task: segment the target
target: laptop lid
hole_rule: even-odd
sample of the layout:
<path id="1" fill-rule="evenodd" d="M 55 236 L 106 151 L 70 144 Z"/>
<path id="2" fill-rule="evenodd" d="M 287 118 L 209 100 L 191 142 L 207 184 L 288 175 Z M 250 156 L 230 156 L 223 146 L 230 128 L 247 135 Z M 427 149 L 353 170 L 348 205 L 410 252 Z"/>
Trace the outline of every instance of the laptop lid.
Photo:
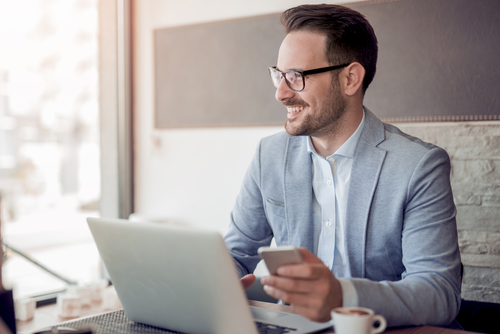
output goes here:
<path id="1" fill-rule="evenodd" d="M 167 224 L 131 222 L 124 220 L 88 218 L 87 220 L 101 257 L 108 271 L 127 316 L 135 321 L 155 326 L 188 333 L 246 333 L 253 334 L 257 332 L 233 263 L 226 249 L 221 235 L 217 232 Z"/>

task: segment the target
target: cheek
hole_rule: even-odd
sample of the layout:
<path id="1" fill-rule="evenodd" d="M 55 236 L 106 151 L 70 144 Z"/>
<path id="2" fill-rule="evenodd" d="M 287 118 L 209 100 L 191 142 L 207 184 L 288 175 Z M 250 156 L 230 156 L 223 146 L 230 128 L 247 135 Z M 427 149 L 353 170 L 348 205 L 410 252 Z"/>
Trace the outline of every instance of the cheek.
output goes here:
<path id="1" fill-rule="evenodd" d="M 317 98 L 315 95 L 311 94 L 308 92 L 307 92 L 300 95 L 299 98 L 304 102 L 310 107 L 315 107 L 313 106 L 317 105 Z"/>
<path id="2" fill-rule="evenodd" d="M 300 98 L 307 103 L 310 107 L 314 109 L 323 106 L 332 94 L 330 81 L 328 84 L 316 85 L 311 85 L 307 91 L 301 92 Z"/>
<path id="3" fill-rule="evenodd" d="M 316 96 L 312 96 L 307 100 L 306 101 L 313 111 L 317 112 L 317 109 L 321 109 L 322 105 L 322 100 L 320 99 Z"/>

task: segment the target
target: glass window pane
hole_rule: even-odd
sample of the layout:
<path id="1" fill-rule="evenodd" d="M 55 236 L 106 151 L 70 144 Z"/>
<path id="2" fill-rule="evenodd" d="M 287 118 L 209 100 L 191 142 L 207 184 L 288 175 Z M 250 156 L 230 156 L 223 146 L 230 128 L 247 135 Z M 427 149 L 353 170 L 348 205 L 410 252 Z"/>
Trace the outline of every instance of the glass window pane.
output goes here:
<path id="1" fill-rule="evenodd" d="M 100 277 L 99 258 L 85 220 L 89 216 L 97 216 L 100 193 L 100 171 L 98 85 L 98 25 L 97 0 L 0 0 L 0 191 L 4 241 L 62 276 L 78 281 L 90 281 Z M 9 251 L 4 268 L 4 284 L 13 285 L 15 297 L 34 295 L 62 289 L 65 283 L 38 268 L 27 260 Z"/>

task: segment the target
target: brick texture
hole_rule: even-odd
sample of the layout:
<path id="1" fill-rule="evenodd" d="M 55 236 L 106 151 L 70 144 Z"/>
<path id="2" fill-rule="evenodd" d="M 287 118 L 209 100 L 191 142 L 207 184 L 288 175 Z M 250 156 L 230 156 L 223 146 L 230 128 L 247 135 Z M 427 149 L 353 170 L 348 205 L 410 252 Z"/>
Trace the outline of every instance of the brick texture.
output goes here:
<path id="1" fill-rule="evenodd" d="M 464 266 L 464 276 L 462 284 L 462 296 L 464 299 L 488 302 L 493 303 L 500 303 L 500 269 L 475 267 Z"/>
<path id="2" fill-rule="evenodd" d="M 396 124 L 402 131 L 444 148 L 450 156 L 452 165 L 451 180 L 457 212 L 457 223 L 459 239 L 459 243 L 464 271 L 462 290 L 462 298 L 467 300 L 500 303 L 500 122 L 458 122 L 454 123 L 440 123 Z"/>

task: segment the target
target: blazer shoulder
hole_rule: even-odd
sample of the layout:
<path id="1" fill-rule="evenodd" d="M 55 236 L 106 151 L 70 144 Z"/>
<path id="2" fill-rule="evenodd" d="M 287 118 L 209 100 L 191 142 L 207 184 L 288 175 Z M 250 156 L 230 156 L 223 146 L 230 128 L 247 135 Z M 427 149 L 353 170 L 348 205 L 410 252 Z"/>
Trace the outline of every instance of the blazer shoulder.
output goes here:
<path id="1" fill-rule="evenodd" d="M 292 137 L 285 131 L 281 131 L 279 132 L 266 137 L 262 138 L 262 142 L 276 144 L 285 142 L 290 138 Z"/>
<path id="2" fill-rule="evenodd" d="M 290 138 L 293 138 L 286 131 L 282 131 L 272 135 L 262 138 L 260 143 L 261 151 L 264 152 L 270 151 L 271 152 L 283 151 L 286 147 Z"/>
<path id="3" fill-rule="evenodd" d="M 385 123 L 375 116 L 371 111 L 365 107 L 365 117 L 366 115 L 365 126 L 361 138 L 370 145 L 372 145 L 380 149 L 387 151 L 387 153 L 394 155 L 394 153 L 401 157 L 408 155 L 415 157 L 424 155 L 429 151 L 438 152 L 446 154 L 444 150 L 433 144 L 425 142 L 418 138 L 410 135 L 402 131 L 394 125 Z"/>
<path id="4" fill-rule="evenodd" d="M 447 152 L 442 148 L 434 144 L 422 141 L 421 139 L 408 134 L 402 131 L 397 127 L 393 125 L 384 123 L 385 141 L 380 144 L 379 147 L 389 150 L 387 151 L 396 150 L 403 150 L 409 153 L 420 155 L 425 155 L 427 152 L 432 150 L 436 152 L 441 155 L 446 155 L 449 159 Z"/>

